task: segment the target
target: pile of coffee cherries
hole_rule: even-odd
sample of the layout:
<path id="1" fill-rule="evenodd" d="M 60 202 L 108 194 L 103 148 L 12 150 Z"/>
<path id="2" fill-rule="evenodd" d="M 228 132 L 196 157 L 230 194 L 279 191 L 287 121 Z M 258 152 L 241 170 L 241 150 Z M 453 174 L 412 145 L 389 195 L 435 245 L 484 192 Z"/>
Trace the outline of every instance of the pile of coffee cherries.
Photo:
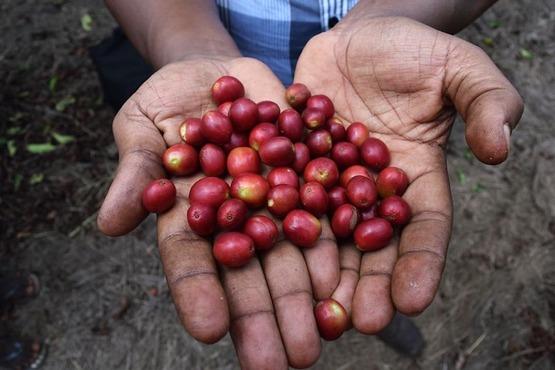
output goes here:
<path id="1" fill-rule="evenodd" d="M 291 107 L 282 111 L 273 101 L 254 102 L 245 97 L 245 88 L 239 80 L 230 76 L 222 76 L 211 87 L 212 98 L 219 108 L 207 112 L 200 118 L 188 118 L 181 125 L 180 132 L 183 142 L 169 147 L 163 155 L 162 161 L 167 173 L 173 177 L 193 175 L 201 170 L 205 176 L 193 184 L 188 195 L 190 207 L 187 213 L 188 226 L 201 237 L 215 236 L 213 254 L 218 262 L 229 267 L 243 267 L 255 254 L 255 250 L 269 250 L 278 241 L 279 229 L 272 219 L 263 215 L 250 215 L 251 211 L 265 207 L 276 218 L 282 220 L 283 236 L 300 248 L 309 248 L 315 245 L 321 235 L 322 227 L 319 218 L 328 215 L 333 233 L 340 240 L 352 238 L 361 251 L 375 251 L 388 245 L 394 233 L 394 227 L 402 227 L 411 219 L 411 209 L 402 196 L 409 184 L 408 177 L 402 169 L 389 167 L 390 155 L 388 148 L 382 141 L 369 135 L 369 130 L 363 123 L 354 122 L 346 127 L 336 115 L 333 103 L 326 95 L 312 95 L 305 85 L 296 83 L 288 87 L 284 96 Z M 169 179 L 158 179 L 148 185 L 143 194 L 143 207 L 150 212 L 163 213 L 175 204 L 176 188 Z M 339 303 L 329 299 L 319 303 L 315 309 L 316 317 L 335 317 L 328 312 L 345 312 Z M 335 335 L 322 334 L 325 339 L 333 339 L 338 330 L 330 330 Z M 339 327 L 345 322 L 339 318 Z"/>

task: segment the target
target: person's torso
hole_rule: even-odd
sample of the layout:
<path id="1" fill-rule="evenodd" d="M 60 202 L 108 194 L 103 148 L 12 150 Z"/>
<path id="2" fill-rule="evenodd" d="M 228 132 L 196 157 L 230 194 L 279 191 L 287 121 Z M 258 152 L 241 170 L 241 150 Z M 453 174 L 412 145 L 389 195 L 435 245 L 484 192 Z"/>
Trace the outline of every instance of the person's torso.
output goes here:
<path id="1" fill-rule="evenodd" d="M 294 69 L 298 58 L 304 46 L 314 35 L 327 30 L 345 16 L 358 0 L 230 0 L 217 0 L 220 18 L 244 56 L 256 58 L 267 64 L 286 86 L 292 82 Z"/>

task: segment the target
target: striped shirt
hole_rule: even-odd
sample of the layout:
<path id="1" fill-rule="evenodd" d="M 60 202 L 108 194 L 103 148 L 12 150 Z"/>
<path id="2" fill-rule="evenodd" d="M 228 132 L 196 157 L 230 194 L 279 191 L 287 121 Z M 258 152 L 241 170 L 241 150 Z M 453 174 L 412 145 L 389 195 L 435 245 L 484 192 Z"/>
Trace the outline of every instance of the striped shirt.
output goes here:
<path id="1" fill-rule="evenodd" d="M 358 0 L 216 0 L 221 20 L 244 56 L 258 59 L 268 65 L 286 86 L 291 84 L 295 67 L 299 56 L 304 46 L 314 35 L 328 30 L 346 15 L 349 10 L 356 4 Z"/>

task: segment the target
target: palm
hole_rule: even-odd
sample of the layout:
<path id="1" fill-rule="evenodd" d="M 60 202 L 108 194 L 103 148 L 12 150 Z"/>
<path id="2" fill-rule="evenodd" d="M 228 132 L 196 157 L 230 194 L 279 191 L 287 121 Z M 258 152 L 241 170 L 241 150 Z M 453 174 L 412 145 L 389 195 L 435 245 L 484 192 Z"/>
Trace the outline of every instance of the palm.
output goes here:
<path id="1" fill-rule="evenodd" d="M 413 217 L 410 224 L 405 227 L 399 239 L 380 252 L 363 254 L 360 264 L 359 280 L 356 288 L 351 288 L 353 322 L 359 330 L 371 333 L 381 329 L 391 318 L 395 309 L 410 314 L 421 312 L 432 300 L 439 283 L 450 233 L 452 213 L 450 193 L 443 149 L 456 113 L 456 107 L 467 122 L 467 139 L 475 154 L 482 160 L 489 163 L 497 163 L 505 158 L 508 150 L 501 125 L 506 122 L 514 125 L 520 116 L 521 103 L 515 91 L 485 57 L 472 46 L 463 41 L 408 20 L 391 18 L 374 20 L 352 32 L 343 28 L 316 36 L 305 48 L 297 66 L 295 80 L 307 84 L 313 92 L 327 94 L 334 102 L 337 114 L 347 122 L 360 121 L 366 123 L 373 135 L 383 140 L 393 153 L 391 165 L 404 169 L 412 182 L 404 196 L 412 207 Z M 502 110 L 503 106 L 485 112 L 479 104 L 493 98 L 514 104 L 513 109 Z M 357 266 L 358 262 L 352 246 L 343 246 L 341 254 L 351 256 L 342 258 L 343 265 Z M 482 122 L 487 117 L 493 122 Z"/>
<path id="2" fill-rule="evenodd" d="M 309 253 L 304 254 L 288 242 L 282 241 L 271 250 L 241 269 L 216 268 L 209 242 L 193 234 L 186 223 L 189 189 L 197 178 L 174 178 L 178 193 L 176 205 L 169 211 L 158 217 L 157 229 L 160 253 L 168 283 L 179 315 L 186 329 L 198 340 L 209 343 L 219 340 L 230 329 L 240 361 L 244 368 L 263 368 L 269 364 L 276 368 L 286 368 L 288 362 L 297 367 L 308 366 L 318 358 L 320 349 L 319 337 L 312 311 L 312 289 L 316 296 L 329 296 L 340 278 L 336 244 L 329 240 L 323 240 Z M 245 86 L 247 96 L 255 101 L 272 100 L 283 106 L 284 87 L 266 66 L 252 59 L 241 58 L 225 62 L 201 60 L 179 63 L 167 66 L 152 76 L 123 107 L 114 120 L 114 133 L 120 154 L 120 167 L 99 214 L 98 222 L 101 230 L 108 235 L 123 235 L 134 229 L 147 215 L 141 205 L 141 191 L 151 180 L 164 176 L 161 158 L 163 151 L 169 146 L 180 142 L 179 126 L 187 117 L 201 117 L 204 112 L 215 108 L 211 100 L 209 88 L 218 77 L 229 74 L 239 78 Z"/>

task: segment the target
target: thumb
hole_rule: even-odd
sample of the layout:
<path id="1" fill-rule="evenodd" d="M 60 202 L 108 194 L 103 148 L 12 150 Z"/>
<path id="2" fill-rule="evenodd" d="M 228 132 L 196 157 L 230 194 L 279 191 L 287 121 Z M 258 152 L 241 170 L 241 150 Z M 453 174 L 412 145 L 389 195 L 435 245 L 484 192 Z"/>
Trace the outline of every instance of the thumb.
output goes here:
<path id="1" fill-rule="evenodd" d="M 147 216 L 147 212 L 142 205 L 142 193 L 144 188 L 153 180 L 164 176 L 161 158 L 166 146 L 161 134 L 151 121 L 138 108 L 131 99 L 122 108 L 115 117 L 113 127 L 115 140 L 120 156 L 117 172 L 99 212 L 97 223 L 100 230 L 105 234 L 111 236 L 117 236 L 125 234 L 133 230 Z"/>
<path id="2" fill-rule="evenodd" d="M 524 108 L 522 99 L 516 90 L 495 65 L 483 50 L 474 45 L 461 40 L 455 39 L 450 50 L 446 67 L 446 92 L 465 122 L 465 134 L 468 145 L 476 157 L 481 161 L 487 164 L 498 164 L 502 162 L 508 157 L 510 146 L 510 135 L 520 119 Z"/>

